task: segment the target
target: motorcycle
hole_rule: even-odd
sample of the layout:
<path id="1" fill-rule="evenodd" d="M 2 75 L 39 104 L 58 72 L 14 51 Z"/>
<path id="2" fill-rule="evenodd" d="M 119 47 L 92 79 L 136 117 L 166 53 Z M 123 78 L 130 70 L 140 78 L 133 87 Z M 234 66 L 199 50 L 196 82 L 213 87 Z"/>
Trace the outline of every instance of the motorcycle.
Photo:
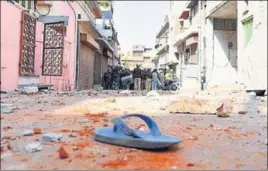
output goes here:
<path id="1" fill-rule="evenodd" d="M 178 80 L 164 80 L 164 81 L 160 86 L 161 89 L 165 91 L 171 91 L 169 90 L 176 91 L 180 89 L 180 81 Z"/>

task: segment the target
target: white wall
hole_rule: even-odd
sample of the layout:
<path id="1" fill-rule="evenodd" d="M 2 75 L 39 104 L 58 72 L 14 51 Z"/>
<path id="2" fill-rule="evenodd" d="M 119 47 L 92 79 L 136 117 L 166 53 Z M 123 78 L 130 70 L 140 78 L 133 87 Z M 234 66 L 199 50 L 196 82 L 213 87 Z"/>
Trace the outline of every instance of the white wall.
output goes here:
<path id="1" fill-rule="evenodd" d="M 238 1 L 238 30 L 241 30 L 238 34 L 239 39 L 238 40 L 238 53 L 239 59 L 238 57 L 239 73 L 240 79 L 247 87 L 247 89 L 267 89 L 267 1 L 248 1 L 248 7 L 244 1 Z M 251 39 L 246 47 L 244 45 L 244 38 L 245 38 L 243 30 L 243 25 L 242 20 L 251 15 L 253 16 L 253 35 Z M 248 14 L 243 16 L 243 13 L 248 9 Z"/>
<path id="2" fill-rule="evenodd" d="M 218 6 L 226 1 L 227 0 L 224 1 L 220 0 L 218 1 L 208 1 L 206 2 L 207 6 L 206 7 L 207 15 L 209 15 L 212 11 L 213 10 Z"/>
<path id="3" fill-rule="evenodd" d="M 236 31 L 223 31 L 215 30 L 214 33 L 214 58 L 213 65 L 214 63 L 214 68 L 212 71 L 212 79 L 210 83 L 213 85 L 222 84 L 230 84 L 234 83 L 238 81 L 236 68 L 235 68 L 231 65 L 235 66 L 236 62 L 237 48 L 237 39 L 236 41 L 237 36 Z M 232 42 L 233 43 L 233 47 L 230 51 L 230 60 L 227 58 L 229 58 L 228 49 L 228 42 Z"/>

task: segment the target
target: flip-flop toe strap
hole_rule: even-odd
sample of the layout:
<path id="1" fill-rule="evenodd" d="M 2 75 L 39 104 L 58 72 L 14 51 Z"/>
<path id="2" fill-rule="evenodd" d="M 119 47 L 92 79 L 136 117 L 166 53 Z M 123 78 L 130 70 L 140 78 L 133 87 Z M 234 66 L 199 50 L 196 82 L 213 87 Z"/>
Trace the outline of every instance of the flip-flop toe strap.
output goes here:
<path id="1" fill-rule="evenodd" d="M 117 118 L 113 119 L 114 125 L 114 131 L 120 130 L 125 133 L 124 134 L 137 138 L 141 138 L 135 131 L 127 126 L 123 120 L 124 119 L 130 117 L 137 117 L 142 119 L 146 123 L 150 130 L 150 133 L 154 136 L 160 136 L 161 134 L 157 125 L 150 117 L 140 114 L 128 114 L 130 115 L 125 115 L 119 118 Z"/>

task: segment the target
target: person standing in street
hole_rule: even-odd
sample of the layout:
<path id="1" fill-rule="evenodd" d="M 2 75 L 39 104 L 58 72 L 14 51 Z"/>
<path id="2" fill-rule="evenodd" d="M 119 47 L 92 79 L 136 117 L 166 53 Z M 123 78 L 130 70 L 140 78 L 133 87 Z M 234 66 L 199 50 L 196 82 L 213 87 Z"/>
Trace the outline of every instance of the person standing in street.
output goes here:
<path id="1" fill-rule="evenodd" d="M 152 79 L 152 73 L 150 69 L 149 68 L 146 72 L 146 91 L 150 91 L 151 87 Z"/>
<path id="2" fill-rule="evenodd" d="M 142 73 L 141 82 L 141 90 L 145 90 L 146 86 L 146 69 L 142 69 Z"/>
<path id="3" fill-rule="evenodd" d="M 136 67 L 133 71 L 134 85 L 134 89 L 140 91 L 141 89 L 141 82 L 142 72 L 139 65 L 136 65 Z"/>
<path id="4" fill-rule="evenodd" d="M 104 89 L 106 90 L 110 89 L 111 76 L 111 72 L 109 68 L 108 71 L 104 73 Z"/>
<path id="5" fill-rule="evenodd" d="M 152 75 L 152 90 L 156 90 L 155 91 L 157 90 L 157 86 L 159 79 L 158 81 L 158 76 L 157 71 L 158 70 L 154 69 Z"/>

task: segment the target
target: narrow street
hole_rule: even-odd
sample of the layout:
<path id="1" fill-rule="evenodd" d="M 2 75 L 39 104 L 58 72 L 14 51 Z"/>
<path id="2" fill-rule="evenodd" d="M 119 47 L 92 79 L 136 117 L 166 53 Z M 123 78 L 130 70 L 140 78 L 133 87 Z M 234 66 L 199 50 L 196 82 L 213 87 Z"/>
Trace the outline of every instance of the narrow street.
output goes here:
<path id="1" fill-rule="evenodd" d="M 170 93 L 149 93 L 146 97 L 146 92 L 139 93 L 132 91 L 107 91 L 97 92 L 93 91 L 51 92 L 41 92 L 30 95 L 17 92 L 1 94 L 1 101 L 7 104 L 12 104 L 12 112 L 1 116 L 1 169 L 40 169 L 51 170 L 56 169 L 60 170 L 67 169 L 130 169 L 135 170 L 172 169 L 177 170 L 188 169 L 192 170 L 209 169 L 223 170 L 228 169 L 256 169 L 267 170 L 267 97 L 260 97 L 248 94 L 241 90 L 234 90 L 227 91 L 218 87 L 214 89 L 201 92 L 182 91 Z M 125 113 L 141 113 L 149 115 L 155 120 L 162 132 L 182 138 L 183 142 L 165 151 L 147 151 L 111 145 L 94 141 L 93 132 L 95 128 L 113 126 L 111 119 Z M 223 118 L 216 115 L 196 114 L 171 114 L 168 107 L 172 102 L 182 98 L 197 99 L 203 99 L 211 101 L 231 100 L 233 109 L 229 117 Z M 42 142 L 41 136 L 49 132 L 62 134 L 64 138 L 57 142 Z M 132 128 L 146 130 L 147 128 L 141 120 L 132 119 L 126 121 Z M 33 153 L 25 151 L 25 147 L 32 143 L 40 143 L 43 149 Z M 60 159 L 58 151 L 62 146 L 68 154 L 68 158 Z M 38 130 L 33 135 L 23 136 L 26 130 Z M 196 103 L 184 105 L 200 105 Z M 204 109 L 213 111 L 215 109 Z"/>

